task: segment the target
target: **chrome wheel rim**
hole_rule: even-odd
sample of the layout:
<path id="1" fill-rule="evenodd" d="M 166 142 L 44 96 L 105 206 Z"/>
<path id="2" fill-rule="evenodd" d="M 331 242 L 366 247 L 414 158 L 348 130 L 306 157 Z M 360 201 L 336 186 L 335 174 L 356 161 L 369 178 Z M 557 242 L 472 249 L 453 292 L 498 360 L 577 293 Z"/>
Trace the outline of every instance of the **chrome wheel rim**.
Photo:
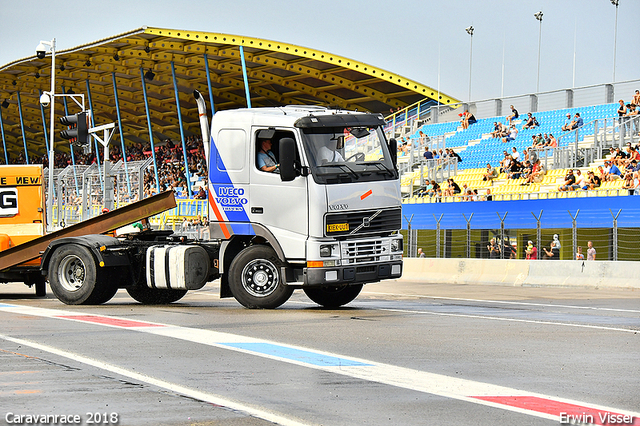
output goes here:
<path id="1" fill-rule="evenodd" d="M 266 297 L 272 294 L 276 289 L 279 283 L 279 276 L 277 267 L 270 261 L 262 259 L 257 259 L 250 262 L 243 268 L 241 281 L 244 289 L 250 294 L 255 297 Z"/>
<path id="2" fill-rule="evenodd" d="M 84 263 L 77 255 L 68 255 L 62 260 L 58 269 L 58 280 L 65 291 L 74 292 L 80 289 L 85 282 L 86 272 L 86 268 Z"/>

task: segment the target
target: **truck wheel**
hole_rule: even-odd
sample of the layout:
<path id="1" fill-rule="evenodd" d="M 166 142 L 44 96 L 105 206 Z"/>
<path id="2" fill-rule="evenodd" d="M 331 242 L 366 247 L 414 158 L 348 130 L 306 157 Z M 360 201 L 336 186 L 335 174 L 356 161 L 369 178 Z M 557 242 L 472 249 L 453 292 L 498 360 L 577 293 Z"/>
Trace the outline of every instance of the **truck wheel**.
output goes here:
<path id="1" fill-rule="evenodd" d="M 68 305 L 91 304 L 97 304 L 104 303 L 105 295 L 112 290 L 105 281 L 105 274 L 98 274 L 96 260 L 87 248 L 79 245 L 71 244 L 63 246 L 55 251 L 52 256 L 49 268 L 49 278 L 51 290 L 60 301 Z"/>
<path id="2" fill-rule="evenodd" d="M 186 295 L 187 290 L 169 289 L 154 289 L 144 286 L 132 286 L 126 288 L 129 295 L 135 300 L 143 304 L 150 305 L 167 304 L 175 302 L 179 300 Z"/>
<path id="3" fill-rule="evenodd" d="M 307 287 L 303 289 L 307 296 L 316 303 L 326 308 L 336 308 L 349 303 L 357 297 L 363 288 L 362 284 L 358 285 L 336 286 Z"/>
<path id="4" fill-rule="evenodd" d="M 245 307 L 253 309 L 257 308 L 274 309 L 286 302 L 290 297 L 293 291 L 284 281 L 280 271 L 282 263 L 278 258 L 274 250 L 268 246 L 254 245 L 246 248 L 239 253 L 231 263 L 228 280 L 231 291 L 235 299 Z"/>

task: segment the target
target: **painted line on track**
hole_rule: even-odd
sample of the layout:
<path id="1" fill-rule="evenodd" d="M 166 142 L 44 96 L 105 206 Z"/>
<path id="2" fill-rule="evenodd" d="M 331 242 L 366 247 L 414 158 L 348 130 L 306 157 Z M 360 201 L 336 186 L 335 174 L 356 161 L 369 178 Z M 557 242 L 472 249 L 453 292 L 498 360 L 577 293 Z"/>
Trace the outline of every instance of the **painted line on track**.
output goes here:
<path id="1" fill-rule="evenodd" d="M 6 340 L 18 344 L 27 346 L 81 363 L 87 365 L 132 379 L 137 381 L 142 382 L 182 395 L 190 397 L 197 400 L 206 402 L 246 413 L 255 417 L 284 426 L 306 426 L 304 423 L 239 402 L 225 398 L 221 396 L 188 388 L 183 386 L 129 370 L 104 362 L 38 343 L 3 335 L 0 334 L 0 339 Z"/>
<path id="2" fill-rule="evenodd" d="M 405 297 L 409 296 L 419 298 L 439 300 L 446 300 L 457 301 L 489 303 L 530 306 L 576 309 L 588 310 L 605 311 L 631 313 L 640 313 L 640 310 L 597 307 L 572 305 L 548 304 L 528 302 L 506 301 L 481 299 L 459 298 L 436 296 L 413 294 L 412 295 L 391 293 L 362 291 L 362 294 L 378 295 L 385 296 L 400 296 Z"/>
<path id="3" fill-rule="evenodd" d="M 640 425 L 640 414 L 629 411 L 507 387 L 458 378 L 341 355 L 259 339 L 215 331 L 140 321 L 140 326 L 134 327 L 120 326 L 118 320 L 129 321 L 121 318 L 87 314 L 54 309 L 38 308 L 16 305 L 0 306 L 2 312 L 84 322 L 97 326 L 105 326 L 157 335 L 234 351 L 346 376 L 458 400 L 525 414 L 562 422 L 562 413 L 571 413 L 578 407 L 595 418 L 602 414 L 613 416 L 619 415 L 632 417 L 631 425 Z M 151 383 L 156 380 L 160 387 L 174 386 L 175 391 L 191 395 L 197 391 L 164 382 L 108 364 L 54 348 L 1 335 L 2 339 L 21 343 L 114 372 L 122 369 L 124 375 Z M 533 402 L 548 401 L 546 410 L 539 409 L 541 405 Z M 231 407 L 229 403 L 217 403 Z M 203 397 L 211 397 L 204 393 Z M 198 399 L 209 400 L 194 396 Z M 245 409 L 237 408 L 248 413 Z"/>

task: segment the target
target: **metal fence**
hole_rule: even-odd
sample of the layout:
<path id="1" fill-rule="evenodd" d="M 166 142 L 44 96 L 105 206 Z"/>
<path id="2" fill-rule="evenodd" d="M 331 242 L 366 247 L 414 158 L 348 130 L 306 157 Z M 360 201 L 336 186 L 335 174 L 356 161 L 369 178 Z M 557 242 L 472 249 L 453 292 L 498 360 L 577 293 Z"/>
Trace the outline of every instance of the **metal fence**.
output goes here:
<path id="1" fill-rule="evenodd" d="M 506 258 L 524 259 L 528 241 L 532 241 L 538 252 L 538 259 L 545 259 L 545 248 L 550 251 L 550 243 L 556 234 L 560 242 L 560 259 L 565 260 L 575 259 L 579 246 L 586 259 L 587 244 L 591 241 L 597 253 L 596 260 L 629 261 L 640 260 L 640 229 L 634 221 L 627 218 L 621 220 L 622 209 L 610 210 L 610 227 L 579 227 L 580 210 L 567 212 L 566 222 L 571 222 L 571 228 L 554 228 L 542 227 L 543 210 L 530 212 L 535 228 L 509 228 L 505 225 L 509 212 L 496 212 L 496 218 L 501 226 L 490 229 L 473 228 L 473 214 L 460 213 L 458 219 L 466 223 L 466 229 L 443 229 L 440 225 L 445 215 L 434 216 L 437 226 L 433 229 L 418 229 L 412 226 L 413 217 L 404 217 L 408 224 L 407 229 L 402 230 L 405 240 L 405 256 L 416 257 L 418 247 L 430 258 L 490 258 L 489 246 L 491 239 L 495 239 L 498 246 L 508 245 L 513 251 L 513 255 Z M 501 251 L 500 257 L 504 257 L 507 251 Z M 635 214 L 636 210 L 627 212 Z"/>

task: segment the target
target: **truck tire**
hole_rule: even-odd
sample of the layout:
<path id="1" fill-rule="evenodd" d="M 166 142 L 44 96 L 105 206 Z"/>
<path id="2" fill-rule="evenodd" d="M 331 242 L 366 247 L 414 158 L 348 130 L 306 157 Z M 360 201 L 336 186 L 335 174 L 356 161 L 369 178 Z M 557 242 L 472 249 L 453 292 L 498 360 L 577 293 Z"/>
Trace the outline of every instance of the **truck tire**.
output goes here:
<path id="1" fill-rule="evenodd" d="M 357 297 L 363 288 L 362 284 L 358 285 L 336 286 L 307 287 L 303 289 L 307 296 L 316 303 L 326 308 L 336 308 L 349 303 Z"/>
<path id="2" fill-rule="evenodd" d="M 144 286 L 132 286 L 126 288 L 129 295 L 135 300 L 146 305 L 152 305 L 167 304 L 175 302 L 179 300 L 186 295 L 187 290 L 169 289 L 154 289 Z"/>
<path id="3" fill-rule="evenodd" d="M 292 294 L 293 288 L 286 285 L 281 274 L 282 263 L 277 256 L 275 252 L 271 247 L 260 245 L 254 245 L 243 249 L 231 262 L 228 279 L 231 292 L 236 300 L 244 306 L 251 309 L 261 308 L 266 309 L 274 309 L 286 302 Z"/>
<path id="4" fill-rule="evenodd" d="M 84 246 L 73 244 L 69 244 L 61 247 L 52 254 L 49 269 L 49 280 L 51 289 L 56 297 L 62 302 L 69 305 L 90 304 L 100 304 L 110 299 L 118 289 L 109 283 L 108 274 L 103 271 L 99 274 L 96 261 L 91 252 Z"/>

